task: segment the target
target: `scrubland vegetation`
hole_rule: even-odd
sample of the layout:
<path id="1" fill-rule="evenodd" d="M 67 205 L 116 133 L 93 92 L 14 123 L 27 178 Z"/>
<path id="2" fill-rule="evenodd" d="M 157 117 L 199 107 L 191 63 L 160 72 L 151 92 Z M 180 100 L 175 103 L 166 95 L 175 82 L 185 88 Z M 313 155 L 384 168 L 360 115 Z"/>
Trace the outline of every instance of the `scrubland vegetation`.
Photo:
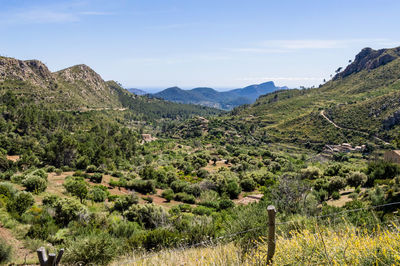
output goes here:
<path id="1" fill-rule="evenodd" d="M 395 95 L 398 86 L 396 60 L 383 67 L 395 70 L 387 72 L 381 68 L 356 73 L 343 79 L 333 79 L 320 88 L 282 91 L 264 96 L 251 106 L 242 106 L 227 114 L 209 108 L 167 103 L 161 100 L 129 95 L 117 83 L 98 80 L 116 104 L 109 109 L 89 106 L 93 99 L 82 109 L 83 95 L 71 97 L 72 103 L 61 106 L 42 95 L 28 95 L 28 83 L 11 81 L 0 82 L 0 239 L 0 262 L 37 263 L 35 250 L 43 245 L 49 252 L 65 247 L 64 264 L 73 265 L 77 263 L 102 265 L 123 263 L 143 265 L 206 264 L 256 265 L 266 263 L 267 206 L 273 204 L 277 209 L 277 249 L 274 264 L 372 264 L 385 265 L 398 263 L 398 203 L 400 199 L 400 165 L 383 161 L 382 152 L 398 147 L 399 139 L 394 111 L 397 102 L 387 102 L 386 95 Z M 354 145 L 365 145 L 364 149 L 352 152 L 326 152 L 324 144 L 340 144 L 346 141 Z M 369 109 L 372 117 L 364 128 L 351 118 Z M 77 86 L 55 80 L 48 89 L 71 87 Z M 322 110 L 341 127 L 336 127 L 321 115 Z M 153 134 L 151 143 L 142 139 L 142 133 Z M 76 110 L 70 110 L 77 104 L 81 106 Z"/>

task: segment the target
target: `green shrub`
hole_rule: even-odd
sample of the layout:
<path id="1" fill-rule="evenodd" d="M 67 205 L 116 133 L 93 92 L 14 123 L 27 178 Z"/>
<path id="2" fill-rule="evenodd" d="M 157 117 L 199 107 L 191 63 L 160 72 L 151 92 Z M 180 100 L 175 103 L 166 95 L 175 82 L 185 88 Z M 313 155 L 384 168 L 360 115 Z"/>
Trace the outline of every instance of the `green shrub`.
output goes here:
<path id="1" fill-rule="evenodd" d="M 156 251 L 165 248 L 178 246 L 180 242 L 181 237 L 178 233 L 174 232 L 167 228 L 155 228 L 157 229 L 147 231 L 143 231 L 137 234 L 134 234 L 129 240 L 129 245 L 134 249 L 143 248 L 149 251 Z"/>
<path id="2" fill-rule="evenodd" d="M 152 198 L 148 196 L 149 197 L 142 197 L 144 198 L 142 199 L 148 203 L 152 203 L 153 202 L 153 198 Z"/>
<path id="3" fill-rule="evenodd" d="M 114 171 L 114 173 L 113 171 L 111 175 L 114 177 L 120 178 L 124 176 L 122 172 L 118 171 Z"/>
<path id="4" fill-rule="evenodd" d="M 47 181 L 48 179 L 48 175 L 44 169 L 39 169 L 37 170 L 36 170 L 30 173 L 29 175 L 39 176 L 40 177 L 46 180 Z"/>
<path id="5" fill-rule="evenodd" d="M 256 182 L 251 178 L 246 178 L 240 181 L 240 185 L 243 190 L 248 192 L 253 191 L 255 190 L 256 186 Z"/>
<path id="6" fill-rule="evenodd" d="M 61 169 L 56 169 L 55 172 L 57 176 L 61 175 L 63 172 L 63 170 Z"/>
<path id="7" fill-rule="evenodd" d="M 0 263 L 3 264 L 7 263 L 7 262 L 11 261 L 12 255 L 12 249 L 11 245 L 7 244 L 7 242 L 2 238 L 0 238 Z"/>
<path id="8" fill-rule="evenodd" d="M 192 195 L 186 194 L 188 193 L 181 192 L 180 193 L 176 193 L 174 197 L 174 200 L 190 204 L 194 204 L 195 202 L 195 197 Z"/>
<path id="9" fill-rule="evenodd" d="M 113 208 L 118 211 L 123 212 L 129 209 L 132 205 L 137 204 L 138 204 L 139 200 L 137 196 L 136 195 L 132 193 L 132 194 L 120 196 L 115 200 L 114 206 Z"/>
<path id="10" fill-rule="evenodd" d="M 113 238 L 106 233 L 100 232 L 95 232 L 91 234 L 79 236 L 70 241 L 66 242 L 66 250 L 62 260 L 64 263 L 73 264 L 79 263 L 85 265 L 93 264 L 96 265 L 107 265 L 115 258 L 119 255 L 118 248 L 119 246 Z"/>
<path id="11" fill-rule="evenodd" d="M 89 177 L 91 182 L 96 183 L 101 183 L 103 178 L 103 175 L 100 173 L 95 173 Z"/>
<path id="12" fill-rule="evenodd" d="M 151 193 L 155 193 L 155 185 L 153 180 L 135 180 L 128 181 L 126 187 L 130 189 L 134 189 L 136 191 L 144 194 Z"/>
<path id="13" fill-rule="evenodd" d="M 219 200 L 219 204 L 218 206 L 220 210 L 222 210 L 234 207 L 234 204 L 232 200 L 228 199 L 224 199 L 226 198 Z"/>
<path id="14" fill-rule="evenodd" d="M 369 187 L 374 185 L 374 181 L 378 179 L 392 179 L 397 175 L 400 173 L 400 166 L 396 164 L 384 161 L 380 161 L 376 162 L 372 162 L 368 164 L 367 173 L 368 178 L 366 184 Z"/>
<path id="15" fill-rule="evenodd" d="M 337 191 L 336 191 L 332 193 L 332 199 L 336 200 L 340 199 L 340 193 Z"/>
<path id="16" fill-rule="evenodd" d="M 109 228 L 109 231 L 111 235 L 116 237 L 123 238 L 129 238 L 135 233 L 141 230 L 140 226 L 137 223 L 124 220 L 119 220 L 112 223 Z"/>
<path id="17" fill-rule="evenodd" d="M 183 192 L 189 185 L 187 182 L 180 180 L 175 180 L 177 181 L 173 181 L 170 186 L 171 188 L 174 192 L 175 193 Z"/>
<path id="18" fill-rule="evenodd" d="M 228 194 L 231 199 L 235 199 L 238 198 L 238 197 L 241 192 L 241 188 L 237 182 L 233 180 L 229 180 L 231 181 L 228 181 L 226 189 L 226 193 Z"/>
<path id="19" fill-rule="evenodd" d="M 362 186 L 366 183 L 368 178 L 364 173 L 358 172 L 351 172 L 347 177 L 347 184 L 353 187 L 357 187 Z"/>
<path id="20" fill-rule="evenodd" d="M 197 184 L 192 184 L 188 186 L 184 189 L 185 194 L 186 193 L 192 195 L 195 197 L 199 197 L 202 191 L 199 185 Z"/>
<path id="21" fill-rule="evenodd" d="M 47 187 L 47 181 L 41 177 L 39 176 L 33 175 L 29 175 L 22 183 L 26 189 L 27 191 L 32 192 L 36 194 L 38 194 L 45 191 Z"/>
<path id="22" fill-rule="evenodd" d="M 127 218 L 130 221 L 136 222 L 148 229 L 149 228 L 155 228 L 161 226 L 165 224 L 167 220 L 167 214 L 162 207 L 156 206 L 152 204 L 147 204 L 143 205 L 132 205 L 128 210 L 123 213 Z"/>
<path id="23" fill-rule="evenodd" d="M 107 197 L 107 193 L 102 189 L 99 187 L 95 187 L 91 189 L 88 194 L 88 198 L 94 201 L 95 202 L 103 202 L 105 201 Z"/>
<path id="24" fill-rule="evenodd" d="M 98 171 L 98 168 L 94 165 L 88 165 L 86 168 L 86 172 L 89 173 L 94 173 Z"/>
<path id="25" fill-rule="evenodd" d="M 18 192 L 18 190 L 10 183 L 6 182 L 2 182 L 1 184 L 0 182 L 0 194 L 9 199 L 14 197 Z"/>
<path id="26" fill-rule="evenodd" d="M 334 191 L 338 191 L 346 186 L 346 181 L 343 177 L 337 176 L 333 176 L 335 177 L 331 177 L 329 181 L 328 190 L 329 193 L 333 193 Z"/>
<path id="27" fill-rule="evenodd" d="M 172 189 L 167 189 L 163 191 L 161 195 L 167 202 L 170 202 L 174 197 L 174 193 Z"/>
<path id="28" fill-rule="evenodd" d="M 194 208 L 192 212 L 195 214 L 200 215 L 208 215 L 208 216 L 212 214 L 213 210 L 207 207 L 203 206 L 196 206 L 198 207 Z"/>
<path id="29" fill-rule="evenodd" d="M 54 217 L 57 223 L 66 226 L 70 222 L 77 219 L 78 218 L 80 214 L 86 214 L 86 210 L 82 204 L 81 204 L 77 201 L 71 198 L 61 198 L 54 202 L 53 207 L 55 211 L 55 217 Z"/>
<path id="30" fill-rule="evenodd" d="M 321 172 L 318 167 L 314 167 L 310 166 L 312 167 L 307 167 L 306 169 L 302 169 L 301 171 L 301 175 L 302 179 L 308 179 L 313 180 L 317 179 L 321 177 Z"/>
<path id="31" fill-rule="evenodd" d="M 7 210 L 12 213 L 14 212 L 20 215 L 21 215 L 34 204 L 34 199 L 31 193 L 22 191 L 24 192 L 19 192 L 14 198 L 7 203 Z"/>

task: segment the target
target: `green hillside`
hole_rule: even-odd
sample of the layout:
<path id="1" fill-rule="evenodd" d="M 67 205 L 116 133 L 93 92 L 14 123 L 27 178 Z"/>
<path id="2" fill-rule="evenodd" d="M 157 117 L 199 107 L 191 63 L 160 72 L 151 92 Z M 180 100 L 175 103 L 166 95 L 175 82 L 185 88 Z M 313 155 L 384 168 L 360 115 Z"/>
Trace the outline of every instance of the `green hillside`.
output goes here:
<path id="1" fill-rule="evenodd" d="M 289 90 L 276 92 L 260 97 L 257 102 L 245 108 L 238 108 L 232 112 L 234 119 L 240 121 L 244 120 L 249 121 L 257 127 L 253 135 L 258 136 L 267 132 L 269 141 L 285 141 L 303 144 L 309 143 L 319 145 L 329 143 L 354 142 L 354 144 L 361 144 L 368 140 L 377 141 L 372 137 L 376 136 L 389 142 L 397 136 L 398 120 L 396 113 L 399 109 L 400 67 L 400 60 L 397 56 L 389 62 L 380 60 L 387 54 L 396 54 L 391 50 L 385 51 L 379 53 L 371 52 L 379 57 L 371 57 L 364 55 L 368 60 L 358 55 L 355 61 L 330 81 L 318 88 L 299 90 Z M 358 66 L 359 71 L 354 71 L 350 74 L 343 75 L 354 68 L 354 64 Z M 321 111 L 329 119 L 342 129 L 336 127 L 321 115 Z M 361 60 L 364 64 L 364 68 L 359 67 Z M 372 62 L 382 62 L 379 66 Z M 373 64 L 374 68 L 369 67 Z"/>
<path id="2" fill-rule="evenodd" d="M 4 57 L 0 57 L 0 92 L 3 93 L 10 89 L 16 95 L 23 96 L 37 103 L 43 104 L 61 111 L 92 111 L 111 110 L 120 111 L 131 110 L 135 118 L 139 120 L 170 119 L 182 119 L 197 115 L 206 116 L 212 114 L 220 114 L 222 111 L 216 109 L 199 106 L 173 103 L 157 99 L 152 99 L 145 96 L 136 96 L 129 93 L 125 90 L 117 83 L 112 81 L 106 82 L 92 69 L 85 65 L 78 65 L 61 70 L 54 73 L 50 72 L 46 65 L 37 60 L 29 60 L 25 61 Z"/>

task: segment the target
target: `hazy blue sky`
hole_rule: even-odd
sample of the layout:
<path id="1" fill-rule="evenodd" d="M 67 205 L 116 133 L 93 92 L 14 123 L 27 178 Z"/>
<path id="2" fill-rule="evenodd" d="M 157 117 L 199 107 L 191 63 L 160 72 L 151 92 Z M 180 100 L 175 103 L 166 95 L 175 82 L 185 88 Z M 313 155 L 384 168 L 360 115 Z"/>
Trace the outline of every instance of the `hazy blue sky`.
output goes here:
<path id="1" fill-rule="evenodd" d="M 307 86 L 320 84 L 323 78 L 327 78 L 340 66 L 344 66 L 364 47 L 380 48 L 399 46 L 400 1 L 396 0 L 297 0 L 150 0 L 64 1 L 18 0 L 10 1 L 0 0 L 0 54 L 21 59 L 38 59 L 46 63 L 53 72 L 72 65 L 83 63 L 90 66 L 107 80 L 114 79 L 129 87 L 148 88 L 164 88 L 176 85 L 185 88 L 200 86 L 209 86 L 219 88 L 232 88 L 272 80 L 277 84 L 293 87 L 303 85 Z"/>

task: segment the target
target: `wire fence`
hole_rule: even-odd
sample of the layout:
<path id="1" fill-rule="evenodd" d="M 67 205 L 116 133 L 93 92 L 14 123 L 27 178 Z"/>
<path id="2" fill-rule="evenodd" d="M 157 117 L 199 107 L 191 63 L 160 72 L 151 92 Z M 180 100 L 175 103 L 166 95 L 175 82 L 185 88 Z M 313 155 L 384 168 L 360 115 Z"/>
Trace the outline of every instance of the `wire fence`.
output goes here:
<path id="1" fill-rule="evenodd" d="M 267 229 L 270 224 L 266 222 L 263 226 L 261 226 L 241 231 L 218 237 L 212 238 L 196 243 L 188 245 L 183 245 L 179 247 L 171 249 L 165 249 L 161 251 L 151 253 L 136 259 L 125 260 L 117 265 L 135 264 L 140 261 L 146 260 L 153 257 L 177 251 L 183 251 L 188 249 L 197 247 L 201 246 L 214 245 L 218 243 L 219 241 L 252 232 L 259 231 L 263 229 Z M 344 214 L 369 210 L 373 210 L 386 207 L 400 205 L 400 202 L 394 202 L 390 203 L 353 209 L 322 215 L 312 216 L 306 217 L 309 219 L 316 219 L 317 221 L 326 218 L 334 217 L 335 219 L 344 218 Z M 373 224 L 376 225 L 390 225 L 395 224 L 400 222 L 400 217 L 399 220 L 394 220 L 383 222 Z M 278 226 L 291 224 L 295 224 L 299 220 L 291 220 L 289 221 L 280 222 L 278 223 L 274 223 L 275 226 Z M 180 240 L 185 240 L 184 238 Z"/>

